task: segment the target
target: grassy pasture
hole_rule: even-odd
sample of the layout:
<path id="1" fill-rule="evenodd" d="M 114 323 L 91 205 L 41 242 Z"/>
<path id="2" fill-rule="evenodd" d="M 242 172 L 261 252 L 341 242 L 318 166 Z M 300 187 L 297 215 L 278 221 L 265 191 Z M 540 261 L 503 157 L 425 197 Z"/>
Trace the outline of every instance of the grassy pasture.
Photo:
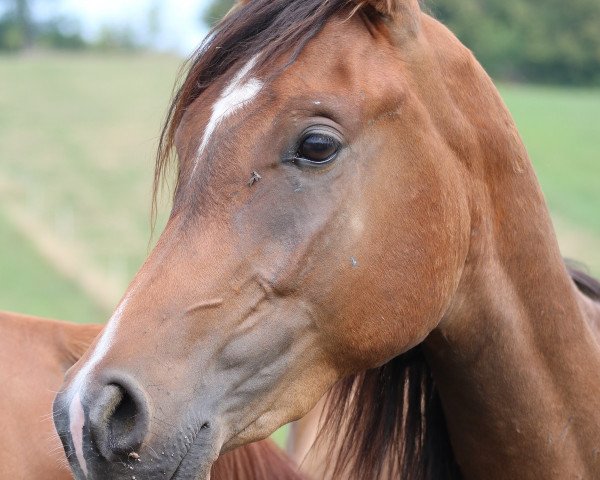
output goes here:
<path id="1" fill-rule="evenodd" d="M 172 86 L 180 60 L 171 57 L 119 56 L 37 56 L 0 58 L 0 208 L 14 203 L 25 209 L 46 232 L 61 241 L 67 249 L 78 249 L 86 265 L 105 279 L 106 288 L 113 292 L 112 300 L 98 301 L 101 312 L 94 320 L 103 321 L 148 252 L 149 231 L 149 203 L 154 154 L 161 121 L 170 97 Z M 35 295 L 29 295 L 29 306 L 6 298 L 1 308 L 51 315 L 62 310 L 50 307 L 47 311 L 37 308 Z M 39 278 L 40 269 L 24 263 L 20 275 L 34 280 Z M 69 302 L 71 298 L 56 298 L 56 303 Z M 3 252 L 0 256 L 0 272 L 6 256 Z"/>
<path id="2" fill-rule="evenodd" d="M 102 311 L 82 294 L 77 285 L 57 274 L 56 269 L 39 254 L 26 237 L 12 227 L 0 209 L 0 276 L 1 280 L 0 289 L 0 309 L 50 316 L 61 319 L 70 319 L 86 322 L 100 321 L 102 317 Z"/>
<path id="3" fill-rule="evenodd" d="M 180 63 L 179 59 L 161 56 L 103 56 L 33 55 L 22 57 L 0 57 L 0 308 L 81 321 L 100 321 L 104 319 L 147 254 L 149 246 L 149 207 L 153 157 L 160 126 Z M 587 263 L 595 274 L 600 275 L 600 91 L 505 85 L 501 89 L 528 147 L 553 213 L 564 253 Z M 39 252 L 39 237 L 48 244 L 61 246 L 62 255 L 53 254 L 52 248 Z M 27 230 L 15 220 L 15 209 L 26 213 L 29 219 Z M 86 282 L 78 278 L 77 267 L 90 273 L 97 281 Z M 74 265 L 66 276 L 60 267 L 66 259 Z M 103 285 L 104 295 L 98 295 L 94 285 Z"/>
<path id="4" fill-rule="evenodd" d="M 505 85 L 499 89 L 513 115 L 536 170 L 553 217 L 563 255 L 587 265 L 593 275 L 600 276 L 600 90 L 573 89 L 527 86 Z"/>
<path id="5" fill-rule="evenodd" d="M 600 235 L 600 90 L 555 89 L 544 87 L 520 86 L 502 86 L 501 92 L 511 111 L 527 146 L 552 212 L 564 218 L 596 235 Z"/>

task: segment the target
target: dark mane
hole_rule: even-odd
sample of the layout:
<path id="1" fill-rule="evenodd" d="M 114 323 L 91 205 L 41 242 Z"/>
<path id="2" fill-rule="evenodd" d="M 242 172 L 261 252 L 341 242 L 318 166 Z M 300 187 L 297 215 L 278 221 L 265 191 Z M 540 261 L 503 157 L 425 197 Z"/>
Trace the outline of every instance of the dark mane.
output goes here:
<path id="1" fill-rule="evenodd" d="M 580 291 L 591 299 L 600 302 L 600 282 L 584 271 L 585 267 L 578 263 L 571 260 L 565 260 L 566 267 L 574 283 Z"/>
<path id="2" fill-rule="evenodd" d="M 335 478 L 371 479 L 396 478 L 411 480 L 453 480 L 462 478 L 451 447 L 440 400 L 429 368 L 419 346 L 378 368 L 366 371 L 339 382 L 329 395 L 320 439 L 337 439 L 330 444 L 328 472 Z"/>
<path id="3" fill-rule="evenodd" d="M 167 114 L 160 138 L 155 168 L 153 202 L 153 217 L 156 211 L 157 194 L 161 186 L 163 177 L 170 163 L 176 132 L 187 109 L 206 89 L 211 83 L 229 72 L 230 68 L 244 59 L 249 60 L 260 53 L 254 68 L 258 69 L 276 60 L 285 52 L 291 52 L 288 64 L 292 63 L 305 46 L 324 26 L 335 14 L 356 3 L 349 0 L 255 0 L 237 7 L 218 24 L 212 30 L 204 41 L 186 63 L 184 80 L 176 91 Z M 176 177 L 175 193 L 180 183 L 180 167 Z"/>
<path id="4" fill-rule="evenodd" d="M 328 442 L 330 463 L 327 472 L 334 478 L 378 479 L 391 477 L 412 480 L 460 480 L 462 476 L 451 447 L 441 403 L 431 371 L 419 346 L 382 366 L 347 378 L 339 382 L 329 394 L 322 428 L 316 443 L 318 449 L 320 438 Z M 566 260 L 566 267 L 573 281 L 579 290 L 593 300 L 600 301 L 600 282 L 581 270 L 582 265 Z"/>

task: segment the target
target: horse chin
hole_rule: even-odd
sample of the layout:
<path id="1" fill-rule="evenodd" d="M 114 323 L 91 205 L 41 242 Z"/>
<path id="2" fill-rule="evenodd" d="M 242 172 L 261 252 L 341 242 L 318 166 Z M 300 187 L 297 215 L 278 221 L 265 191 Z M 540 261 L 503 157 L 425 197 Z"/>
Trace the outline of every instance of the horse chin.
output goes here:
<path id="1" fill-rule="evenodd" d="M 272 419 L 268 422 L 264 422 L 262 417 L 259 418 L 246 427 L 235 435 L 224 444 L 220 453 L 224 453 L 248 444 L 262 440 L 268 437 L 281 425 L 288 423 L 284 421 L 277 422 Z"/>
<path id="2" fill-rule="evenodd" d="M 220 448 L 215 445 L 207 456 L 204 445 L 198 444 L 194 444 L 185 456 L 171 477 L 172 480 L 210 480 L 212 467 L 218 458 Z"/>

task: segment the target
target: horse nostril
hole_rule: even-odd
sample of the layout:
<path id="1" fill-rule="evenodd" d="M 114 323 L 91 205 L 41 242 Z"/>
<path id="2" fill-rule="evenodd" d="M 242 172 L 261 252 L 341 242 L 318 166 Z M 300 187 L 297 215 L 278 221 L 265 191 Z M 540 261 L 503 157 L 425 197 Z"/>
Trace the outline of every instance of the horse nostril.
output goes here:
<path id="1" fill-rule="evenodd" d="M 149 415 L 146 401 L 140 389 L 130 384 L 125 386 L 126 381 L 121 383 L 111 383 L 104 386 L 90 409 L 90 431 L 92 440 L 97 449 L 105 458 L 112 460 L 138 450 L 143 442 L 147 432 Z"/>
<path id="2" fill-rule="evenodd" d="M 126 437 L 129 437 L 135 428 L 135 420 L 137 416 L 137 406 L 135 402 L 128 392 L 124 391 L 119 402 L 116 407 L 113 414 L 109 419 L 108 428 L 109 426 L 110 436 L 114 439 L 118 439 Z"/>

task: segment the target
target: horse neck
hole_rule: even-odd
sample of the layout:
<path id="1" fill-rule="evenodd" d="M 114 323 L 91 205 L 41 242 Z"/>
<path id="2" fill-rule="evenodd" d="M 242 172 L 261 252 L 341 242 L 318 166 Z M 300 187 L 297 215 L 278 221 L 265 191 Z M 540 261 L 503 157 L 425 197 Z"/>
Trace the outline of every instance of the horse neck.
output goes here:
<path id="1" fill-rule="evenodd" d="M 88 349 L 94 340 L 102 331 L 103 325 L 93 324 L 73 324 L 65 322 L 57 322 L 54 333 L 54 340 L 56 344 L 56 349 L 57 355 L 60 355 L 67 369 L 79 360 Z"/>
<path id="2" fill-rule="evenodd" d="M 466 478 L 600 478 L 600 457 L 598 446 L 600 435 L 600 350 L 595 330 L 591 326 L 600 313 L 600 308 L 577 291 L 565 268 L 542 195 L 530 165 L 526 162 L 517 169 L 508 169 L 496 158 L 482 169 L 488 181 L 472 183 L 481 189 L 478 193 L 473 186 L 471 245 L 460 286 L 450 310 L 426 343 L 426 351 L 441 397 L 454 450 Z"/>

